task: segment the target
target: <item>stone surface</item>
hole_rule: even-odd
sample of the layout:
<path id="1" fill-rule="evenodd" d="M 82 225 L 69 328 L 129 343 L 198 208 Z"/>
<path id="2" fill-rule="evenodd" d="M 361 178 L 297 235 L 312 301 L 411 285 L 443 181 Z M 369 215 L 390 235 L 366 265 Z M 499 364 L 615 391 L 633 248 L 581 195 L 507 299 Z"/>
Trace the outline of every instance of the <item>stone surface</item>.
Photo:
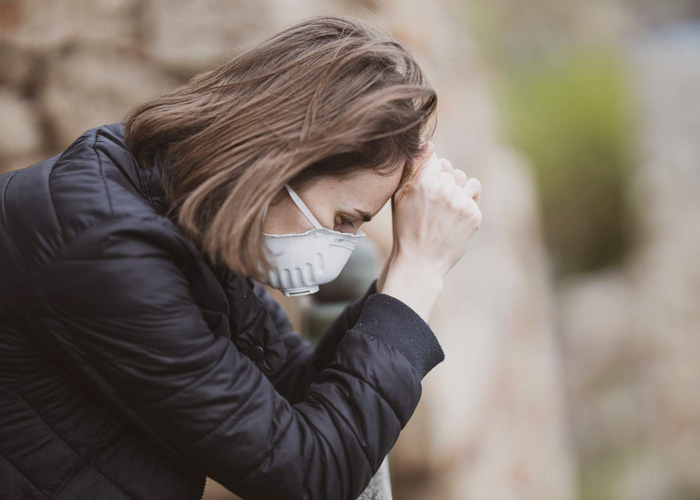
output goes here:
<path id="1" fill-rule="evenodd" d="M 562 288 L 559 319 L 564 340 L 572 424 L 584 480 L 584 490 L 599 491 L 612 500 L 656 500 L 676 498 L 696 498 L 700 493 L 700 477 L 697 472 L 700 455 L 700 402 L 696 395 L 700 380 L 700 307 L 700 267 L 697 262 L 700 251 L 700 143 L 697 138 L 700 127 L 700 100 L 696 99 L 700 81 L 700 24 L 675 27 L 632 40 L 626 52 L 634 94 L 640 107 L 639 166 L 634 172 L 628 195 L 636 244 L 621 268 L 569 280 Z"/>
<path id="2" fill-rule="evenodd" d="M 372 478 L 368 486 L 358 498 L 357 500 L 392 500 L 393 497 L 391 491 L 391 479 L 390 475 L 388 457 L 385 458 L 376 474 Z"/>
<path id="3" fill-rule="evenodd" d="M 202 71 L 224 62 L 227 57 L 234 54 L 238 49 L 262 32 L 266 32 L 270 24 L 269 14 L 273 7 L 267 1 L 227 0 L 200 0 L 196 2 L 177 0 L 148 0 L 145 15 L 145 21 L 148 28 L 145 34 L 146 50 L 151 58 L 164 66 L 192 73 Z"/>
<path id="4" fill-rule="evenodd" d="M 29 54 L 15 47 L 0 41 L 0 85 L 4 85 L 18 89 L 25 89 L 31 87 L 31 83 L 32 71 L 36 65 L 33 57 Z"/>
<path id="5" fill-rule="evenodd" d="M 8 160 L 14 157 L 28 155 L 35 152 L 41 148 L 42 142 L 41 132 L 38 121 L 38 117 L 33 103 L 23 98 L 15 92 L 7 89 L 0 88 L 0 135 L 0 159 Z"/>
<path id="6" fill-rule="evenodd" d="M 697 262 L 700 251 L 700 140 L 700 100 L 696 97 L 700 84 L 700 23 L 685 27 L 681 26 L 641 41 L 631 53 L 643 115 L 641 163 L 632 198 L 640 223 L 640 244 L 630 263 L 636 288 L 635 333 L 647 341 L 654 354 L 654 361 L 649 365 L 647 383 L 650 393 L 650 447 L 658 453 L 661 470 L 674 487 L 660 498 L 683 494 L 692 497 L 700 496 L 700 476 L 697 471 L 700 455 L 700 401 L 697 397 L 697 389 L 700 385 L 700 306 L 700 267 Z"/>
<path id="7" fill-rule="evenodd" d="M 17 21 L 9 27 L 7 33 L 13 44 L 26 50 L 44 54 L 59 50 L 63 48 L 77 45 L 125 49 L 132 47 L 137 41 L 139 4 L 139 0 L 63 0 L 56 2 L 40 0 L 24 0 L 18 2 Z"/>
<path id="8" fill-rule="evenodd" d="M 72 53 L 61 60 L 53 60 L 47 69 L 46 84 L 40 95 L 40 100 L 56 142 L 64 147 L 69 144 L 87 128 L 107 123 L 121 121 L 130 107 L 164 92 L 173 85 L 156 70 L 152 64 L 115 52 L 95 52 L 85 49 Z"/>

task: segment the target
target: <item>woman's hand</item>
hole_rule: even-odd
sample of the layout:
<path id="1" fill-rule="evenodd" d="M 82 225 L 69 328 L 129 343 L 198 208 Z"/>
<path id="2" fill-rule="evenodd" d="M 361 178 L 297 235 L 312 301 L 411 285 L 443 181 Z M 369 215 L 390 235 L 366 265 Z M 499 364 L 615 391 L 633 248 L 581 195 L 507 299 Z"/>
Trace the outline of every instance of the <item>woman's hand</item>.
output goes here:
<path id="1" fill-rule="evenodd" d="M 395 225 L 395 204 L 394 206 L 395 196 L 392 196 L 391 201 L 393 222 L 392 220 L 392 249 L 390 254 L 386 260 L 384 266 L 377 283 L 377 291 L 381 293 L 389 269 L 396 254 L 397 242 L 396 226 Z M 425 144 L 423 151 L 419 158 L 416 160 L 416 164 L 420 167 L 434 155 L 434 144 L 430 141 Z"/>
<path id="2" fill-rule="evenodd" d="M 464 171 L 454 168 L 448 160 L 440 158 L 441 174 L 441 179 L 450 183 L 449 178 L 441 172 L 451 173 L 457 186 L 463 188 L 464 194 L 461 201 L 467 204 L 465 217 L 468 218 L 466 232 L 468 232 L 467 237 L 476 229 L 480 228 L 481 218 L 481 213 L 476 203 L 479 198 L 481 187 L 480 182 L 475 178 L 468 179 Z M 401 223 L 397 219 L 401 216 L 396 207 L 396 199 L 402 197 L 402 192 L 408 187 L 406 183 L 391 199 L 393 222 L 392 226 L 393 234 L 393 243 L 391 252 L 386 261 L 377 283 L 377 290 L 381 292 L 389 269 L 396 255 L 399 237 L 397 229 Z M 418 168 L 413 177 L 417 183 L 425 182 L 425 171 L 421 175 L 421 170 L 427 167 L 427 162 L 433 159 L 437 159 L 433 144 L 430 140 L 425 146 L 424 150 L 417 162 Z M 464 247 L 458 258 L 446 266 L 448 271 L 464 253 Z M 465 197 L 473 198 L 475 203 L 471 203 Z M 459 198 L 459 192 L 455 192 L 455 198 Z M 435 172 L 433 170 L 432 174 L 434 179 Z M 469 226 L 469 220 L 471 220 L 471 226 Z"/>
<path id="3" fill-rule="evenodd" d="M 377 291 L 394 295 L 413 307 L 426 321 L 447 273 L 464 255 L 469 237 L 480 227 L 482 215 L 477 203 L 481 192 L 481 183 L 475 178 L 468 178 L 462 170 L 454 168 L 449 160 L 436 158 L 433 143 L 429 141 L 413 175 L 392 197 L 393 234 L 394 240 L 391 254 L 377 283 Z"/>
<path id="4" fill-rule="evenodd" d="M 393 201 L 394 260 L 401 260 L 422 267 L 428 267 L 442 278 L 464 256 L 468 239 L 481 226 L 482 214 L 477 203 L 481 192 L 481 183 L 475 178 L 468 178 L 462 170 L 454 168 L 448 160 L 439 158 L 432 152 L 431 157 L 418 168 L 411 179 L 394 194 Z M 429 143 L 428 150 L 432 149 L 432 143 Z"/>

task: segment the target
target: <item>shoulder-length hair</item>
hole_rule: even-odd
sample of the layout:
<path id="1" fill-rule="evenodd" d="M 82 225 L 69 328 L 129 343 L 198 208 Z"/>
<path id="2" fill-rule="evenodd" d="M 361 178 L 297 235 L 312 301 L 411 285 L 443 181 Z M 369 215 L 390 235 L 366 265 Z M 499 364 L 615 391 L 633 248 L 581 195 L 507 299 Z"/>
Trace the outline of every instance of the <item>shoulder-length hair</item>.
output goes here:
<path id="1" fill-rule="evenodd" d="M 193 76 L 186 84 L 131 109 L 124 120 L 126 142 L 141 167 L 159 166 L 169 207 L 166 216 L 174 220 L 213 262 L 222 261 L 231 269 L 248 276 L 266 275 L 271 266 L 266 256 L 262 226 L 265 207 L 284 197 L 286 182 L 296 190 L 321 176 L 343 177 L 359 169 L 373 169 L 384 176 L 404 168 L 399 187 L 410 178 L 421 150 L 420 137 L 431 138 L 433 131 L 424 130 L 437 105 L 436 93 L 404 44 L 365 21 L 350 16 L 326 15 L 302 19 L 210 71 Z"/>

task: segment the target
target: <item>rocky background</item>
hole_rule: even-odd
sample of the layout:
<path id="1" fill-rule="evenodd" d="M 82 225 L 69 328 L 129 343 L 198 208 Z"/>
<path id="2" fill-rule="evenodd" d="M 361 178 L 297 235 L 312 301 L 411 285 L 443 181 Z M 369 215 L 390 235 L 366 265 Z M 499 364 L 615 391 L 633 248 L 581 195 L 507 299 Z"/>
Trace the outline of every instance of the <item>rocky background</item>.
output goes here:
<path id="1" fill-rule="evenodd" d="M 427 3 L 416 0 L 331 1 L 309 0 L 0 0 L 0 172 L 23 168 L 60 152 L 87 128 L 121 120 L 130 107 L 178 85 L 302 17 L 331 12 L 362 16 L 407 42 L 439 95 L 435 141 L 437 153 L 482 182 L 483 223 L 464 259 L 452 270 L 430 322 L 446 351 L 446 360 L 425 378 L 422 401 L 388 458 L 394 499 L 495 500 L 686 500 L 700 497 L 700 362 L 700 140 L 700 52 L 699 3 L 691 1 L 601 0 L 583 2 L 443 0 Z M 389 205 L 365 228 L 379 252 L 386 256 L 391 245 Z M 277 294 L 300 332 L 304 308 L 314 307 L 312 297 L 287 300 Z M 235 498 L 210 480 L 205 499 Z"/>

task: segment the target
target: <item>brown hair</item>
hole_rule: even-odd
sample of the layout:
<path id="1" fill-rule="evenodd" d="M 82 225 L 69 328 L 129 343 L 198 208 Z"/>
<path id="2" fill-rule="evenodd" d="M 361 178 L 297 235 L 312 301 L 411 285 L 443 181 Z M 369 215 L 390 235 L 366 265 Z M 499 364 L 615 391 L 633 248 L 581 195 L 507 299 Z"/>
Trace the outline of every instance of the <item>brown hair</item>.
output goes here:
<path id="1" fill-rule="evenodd" d="M 194 76 L 188 83 L 130 110 L 124 121 L 126 142 L 140 166 L 162 165 L 163 186 L 170 205 L 167 213 L 214 263 L 221 259 L 230 268 L 248 276 L 257 276 L 259 264 L 267 271 L 271 266 L 264 252 L 262 225 L 264 209 L 285 193 L 283 186 L 288 182 L 296 191 L 322 176 L 343 177 L 359 169 L 370 168 L 383 175 L 404 167 L 400 186 L 412 175 L 420 149 L 420 135 L 428 140 L 434 131 L 423 130 L 437 105 L 437 95 L 404 44 L 364 21 L 350 16 L 324 15 L 300 20 L 218 67 Z"/>

